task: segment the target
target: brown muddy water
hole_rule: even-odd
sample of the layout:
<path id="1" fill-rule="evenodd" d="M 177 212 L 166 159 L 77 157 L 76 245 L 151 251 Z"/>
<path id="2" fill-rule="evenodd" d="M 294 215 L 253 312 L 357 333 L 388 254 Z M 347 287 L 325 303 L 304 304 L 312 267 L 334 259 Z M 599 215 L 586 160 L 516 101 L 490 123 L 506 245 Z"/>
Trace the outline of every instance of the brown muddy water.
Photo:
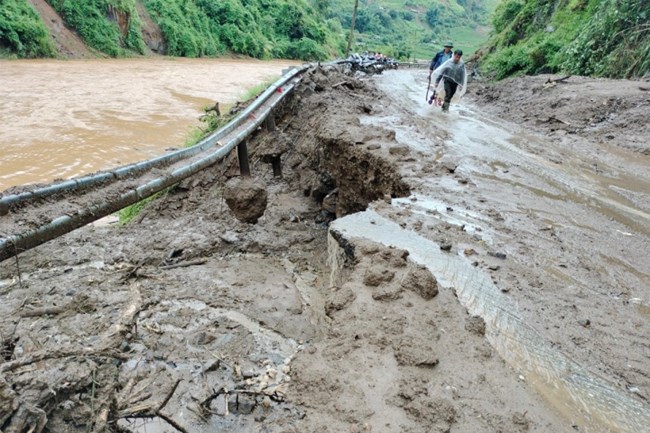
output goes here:
<path id="1" fill-rule="evenodd" d="M 146 159 L 165 153 L 166 149 L 183 147 L 191 132 L 202 124 L 199 120 L 204 108 L 218 102 L 227 105 L 241 99 L 246 90 L 278 78 L 284 69 L 298 63 L 294 61 L 268 61 L 229 59 L 105 59 L 70 61 L 47 60 L 1 61 L 0 69 L 0 192 L 12 186 L 48 182 L 57 179 L 65 179 Z"/>

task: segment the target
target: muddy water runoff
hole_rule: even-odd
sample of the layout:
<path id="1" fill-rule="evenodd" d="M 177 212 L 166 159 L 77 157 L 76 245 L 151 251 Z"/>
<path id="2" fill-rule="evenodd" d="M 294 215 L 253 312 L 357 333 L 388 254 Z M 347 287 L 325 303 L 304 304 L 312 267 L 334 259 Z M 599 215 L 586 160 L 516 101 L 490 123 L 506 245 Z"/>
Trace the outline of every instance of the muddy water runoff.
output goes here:
<path id="1" fill-rule="evenodd" d="M 11 186 L 49 182 L 55 179 L 64 179 L 151 158 L 163 154 L 169 149 L 183 147 L 192 129 L 202 124 L 199 120 L 203 107 L 211 106 L 218 101 L 222 106 L 231 104 L 241 98 L 246 90 L 279 77 L 283 69 L 297 63 L 290 61 L 271 61 L 212 59 L 109 59 L 70 61 L 46 60 L 22 61 L 0 61 L 0 192 Z"/>
<path id="2" fill-rule="evenodd" d="M 508 299 L 491 280 L 490 276 L 475 268 L 461 257 L 441 252 L 439 245 L 412 232 L 404 229 L 373 211 L 369 210 L 334 221 L 332 227 L 348 236 L 361 237 L 409 251 L 412 260 L 427 267 L 435 276 L 443 287 L 455 289 L 460 302 L 467 308 L 470 314 L 482 317 L 486 324 L 486 337 L 504 359 L 527 374 L 527 378 L 542 393 L 567 415 L 578 413 L 583 417 L 584 423 L 591 432 L 615 431 L 620 432 L 642 432 L 650 423 L 650 417 L 646 406 L 624 394 L 620 389 L 592 374 L 555 349 L 518 316 L 517 306 Z M 423 203 L 425 207 L 436 209 L 436 202 Z"/>

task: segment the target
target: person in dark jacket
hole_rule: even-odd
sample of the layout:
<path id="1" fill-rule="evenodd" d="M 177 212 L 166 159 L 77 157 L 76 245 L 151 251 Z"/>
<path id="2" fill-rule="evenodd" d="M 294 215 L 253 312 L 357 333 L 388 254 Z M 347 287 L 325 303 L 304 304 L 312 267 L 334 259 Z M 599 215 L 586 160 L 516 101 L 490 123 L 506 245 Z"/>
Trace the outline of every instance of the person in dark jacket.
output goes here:
<path id="1" fill-rule="evenodd" d="M 452 52 L 453 44 L 450 40 L 443 46 L 443 50 L 439 51 L 433 58 L 430 64 L 429 69 L 429 83 L 431 80 L 431 76 L 434 70 L 440 66 L 446 61 L 452 58 Z M 431 104 L 436 100 L 436 92 L 434 91 L 428 103 Z"/>
<path id="2" fill-rule="evenodd" d="M 452 58 L 452 54 L 453 44 L 450 40 L 443 46 L 443 50 L 439 51 L 433 58 L 430 64 L 429 71 L 430 69 L 429 76 L 431 76 L 432 72 L 446 61 Z"/>

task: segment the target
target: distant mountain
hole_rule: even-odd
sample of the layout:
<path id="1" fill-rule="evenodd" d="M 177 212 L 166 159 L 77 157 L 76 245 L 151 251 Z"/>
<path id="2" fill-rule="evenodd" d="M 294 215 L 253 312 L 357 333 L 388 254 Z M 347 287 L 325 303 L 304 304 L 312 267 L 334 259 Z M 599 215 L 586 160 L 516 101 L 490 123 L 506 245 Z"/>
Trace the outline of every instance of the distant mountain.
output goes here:
<path id="1" fill-rule="evenodd" d="M 360 0 L 355 23 L 355 35 L 353 51 L 380 51 L 394 57 L 403 58 L 430 58 L 447 40 L 452 40 L 456 48 L 460 48 L 469 56 L 486 42 L 489 33 L 490 15 L 499 0 Z M 346 31 L 346 38 L 350 28 L 354 0 L 315 0 L 327 17 L 336 19 Z"/>

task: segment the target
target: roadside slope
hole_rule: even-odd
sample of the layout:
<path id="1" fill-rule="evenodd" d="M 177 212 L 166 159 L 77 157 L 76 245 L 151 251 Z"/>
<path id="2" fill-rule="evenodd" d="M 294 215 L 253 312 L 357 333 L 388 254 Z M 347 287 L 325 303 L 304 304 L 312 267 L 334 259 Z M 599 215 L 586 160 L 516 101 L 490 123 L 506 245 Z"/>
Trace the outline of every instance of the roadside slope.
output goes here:
<path id="1" fill-rule="evenodd" d="M 646 155 L 650 155 L 650 121 L 650 78 L 635 80 L 617 80 L 576 76 L 546 75 L 535 75 L 508 79 L 493 83 L 474 83 L 471 96 L 483 109 L 506 119 L 535 129 L 549 136 L 553 140 L 568 140 L 574 135 L 596 142 L 609 144 Z"/>
<path id="2" fill-rule="evenodd" d="M 56 11 L 44 0 L 28 0 L 37 12 L 48 29 L 57 51 L 61 57 L 72 59 L 94 58 L 102 56 L 100 54 L 96 54 L 89 50 L 82 40 L 77 34 L 66 27 L 62 19 Z"/>

